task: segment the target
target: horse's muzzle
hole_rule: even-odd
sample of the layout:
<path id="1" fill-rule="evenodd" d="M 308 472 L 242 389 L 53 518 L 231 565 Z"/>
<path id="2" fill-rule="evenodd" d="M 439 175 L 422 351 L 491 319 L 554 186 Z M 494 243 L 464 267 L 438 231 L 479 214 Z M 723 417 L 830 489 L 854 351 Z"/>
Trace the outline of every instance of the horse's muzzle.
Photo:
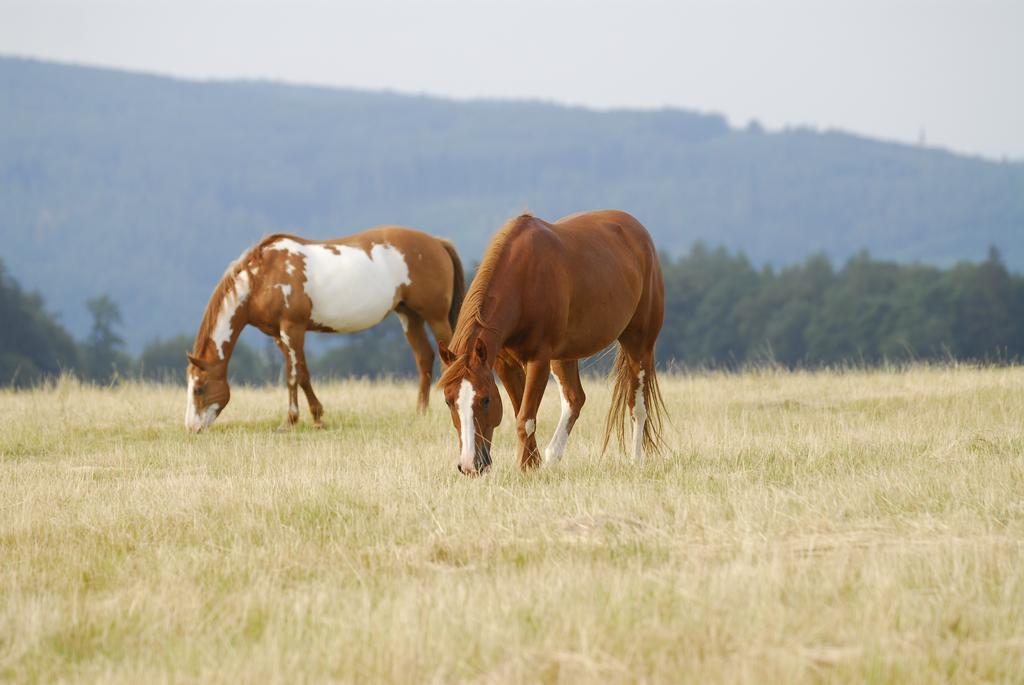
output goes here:
<path id="1" fill-rule="evenodd" d="M 492 463 L 490 455 L 490 445 L 485 443 L 484 445 L 477 447 L 474 459 L 474 468 L 471 470 L 467 470 L 462 467 L 461 463 L 457 464 L 457 468 L 459 472 L 465 475 L 482 475 L 490 468 Z"/>

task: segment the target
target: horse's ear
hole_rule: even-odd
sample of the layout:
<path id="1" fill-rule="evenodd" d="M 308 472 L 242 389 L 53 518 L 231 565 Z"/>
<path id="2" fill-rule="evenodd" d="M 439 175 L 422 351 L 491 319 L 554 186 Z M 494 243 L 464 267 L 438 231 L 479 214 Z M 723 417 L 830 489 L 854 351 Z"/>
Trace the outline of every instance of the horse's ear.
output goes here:
<path id="1" fill-rule="evenodd" d="M 444 341 L 438 341 L 438 349 L 439 355 L 443 363 L 450 366 L 455 360 L 456 356 L 450 349 Z"/>
<path id="2" fill-rule="evenodd" d="M 478 337 L 475 342 L 473 351 L 474 357 L 479 364 L 486 364 L 487 358 L 487 349 L 486 345 L 482 339 Z"/>
<path id="3" fill-rule="evenodd" d="M 190 353 L 186 353 L 186 357 L 191 364 L 203 370 L 208 370 L 209 366 L 208 362 L 197 357 Z"/>

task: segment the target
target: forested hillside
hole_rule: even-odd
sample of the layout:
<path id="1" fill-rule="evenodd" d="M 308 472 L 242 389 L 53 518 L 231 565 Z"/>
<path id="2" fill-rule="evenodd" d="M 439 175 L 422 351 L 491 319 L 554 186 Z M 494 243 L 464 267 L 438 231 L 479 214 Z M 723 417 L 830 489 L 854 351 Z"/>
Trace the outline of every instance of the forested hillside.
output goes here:
<path id="1" fill-rule="evenodd" d="M 661 249 L 678 257 L 697 240 L 744 251 L 753 265 L 791 265 L 819 251 L 840 263 L 863 248 L 880 258 L 950 265 L 960 259 L 984 260 L 989 245 L 998 246 L 1011 270 L 1024 267 L 1024 164 L 992 162 L 929 149 L 878 142 L 844 134 L 803 130 L 767 133 L 755 125 L 737 131 L 718 116 L 674 110 L 600 112 L 533 102 L 473 102 L 251 82 L 203 83 L 14 59 L 0 59 L 0 258 L 27 289 L 38 290 L 75 336 L 86 336 L 91 319 L 84 300 L 105 292 L 121 307 L 128 349 L 139 351 L 146 341 L 194 330 L 211 289 L 228 262 L 267 231 L 290 230 L 314 237 L 335 236 L 383 222 L 403 223 L 455 238 L 467 265 L 475 263 L 490 233 L 508 216 L 526 207 L 548 219 L 586 208 L 617 207 L 632 211 L 649 227 Z"/>
<path id="2" fill-rule="evenodd" d="M 750 365 L 772 364 L 790 368 L 959 360 L 986 363 L 1019 362 L 1024 356 L 1024 276 L 1010 274 L 995 249 L 980 263 L 960 263 L 948 269 L 875 260 L 861 253 L 837 268 L 821 254 L 789 267 L 756 269 L 744 255 L 698 245 L 685 256 L 662 258 L 666 287 L 665 319 L 656 354 L 661 367 L 740 369 Z M 125 352 L 122 336 L 123 322 L 117 305 L 104 296 L 88 300 L 92 324 L 88 336 L 78 343 L 50 316 L 39 294 L 24 292 L 0 265 L 0 374 L 0 385 L 31 385 L 66 370 L 103 384 L 134 377 L 182 383 L 186 351 L 192 347 L 192 336 L 181 334 L 149 342 L 137 358 Z M 313 376 L 413 376 L 416 372 L 412 356 L 396 319 L 391 317 L 376 328 L 337 339 L 345 343 L 309 356 Z M 229 369 L 231 382 L 260 384 L 280 381 L 281 357 L 268 338 L 256 334 L 236 347 Z M 601 354 L 581 364 L 586 373 L 602 373 L 610 367 L 611 355 Z"/>

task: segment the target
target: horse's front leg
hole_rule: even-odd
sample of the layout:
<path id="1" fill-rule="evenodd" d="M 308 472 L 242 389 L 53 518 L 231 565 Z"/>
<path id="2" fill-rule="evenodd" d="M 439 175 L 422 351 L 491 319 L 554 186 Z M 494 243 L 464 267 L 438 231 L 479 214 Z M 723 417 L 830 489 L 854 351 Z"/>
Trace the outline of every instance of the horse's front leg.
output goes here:
<path id="1" fill-rule="evenodd" d="M 322 420 L 323 412 L 323 406 L 316 396 L 312 387 L 310 374 L 307 366 L 304 354 L 304 347 L 300 347 L 297 351 L 297 372 L 298 382 L 305 394 L 313 419 L 314 427 L 323 429 L 324 425 Z"/>
<path id="2" fill-rule="evenodd" d="M 324 426 L 322 419 L 323 413 L 323 405 L 318 399 L 313 391 L 308 371 L 304 365 L 302 366 L 304 375 L 300 376 L 300 384 L 306 396 L 309 407 L 312 415 L 315 428 L 323 428 Z"/>
<path id="3" fill-rule="evenodd" d="M 276 341 L 284 357 L 285 382 L 288 389 L 289 401 L 287 417 L 287 424 L 281 428 L 290 427 L 297 423 L 299 416 L 298 398 L 299 364 L 299 356 L 302 352 L 304 341 L 304 330 L 282 323 L 278 337 Z"/>
<path id="4" fill-rule="evenodd" d="M 525 469 L 532 468 L 540 465 L 541 458 L 536 439 L 536 418 L 550 374 L 550 360 L 546 360 L 529 362 L 526 367 L 526 378 L 522 401 L 517 417 L 517 432 L 520 444 L 519 459 L 520 468 Z"/>
<path id="5" fill-rule="evenodd" d="M 523 366 L 514 360 L 499 355 L 494 367 L 510 399 L 515 415 L 518 416 L 522 402 L 525 385 L 525 371 Z"/>

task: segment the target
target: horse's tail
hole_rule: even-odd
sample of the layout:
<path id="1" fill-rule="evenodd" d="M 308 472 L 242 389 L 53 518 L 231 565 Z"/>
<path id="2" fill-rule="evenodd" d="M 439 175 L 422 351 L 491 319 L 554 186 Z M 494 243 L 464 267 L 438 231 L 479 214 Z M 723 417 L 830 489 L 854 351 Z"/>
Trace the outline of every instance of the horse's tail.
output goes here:
<path id="1" fill-rule="evenodd" d="M 453 268 L 453 281 L 451 297 L 451 303 L 448 315 L 448 320 L 451 327 L 454 330 L 465 295 L 465 274 L 461 260 L 455 246 L 449 241 L 445 239 L 439 239 L 439 241 L 448 254 L 452 262 Z"/>
<path id="2" fill-rule="evenodd" d="M 624 448 L 625 434 L 625 417 L 628 406 L 628 395 L 633 389 L 633 380 L 628 361 L 620 344 L 611 374 L 614 382 L 611 403 L 606 423 L 602 452 L 606 450 L 609 442 L 613 435 L 617 438 L 620 448 Z M 652 353 L 652 362 L 648 368 L 643 369 L 644 376 L 642 385 L 644 406 L 648 412 L 643 431 L 643 445 L 646 452 L 655 453 L 661 452 L 663 420 L 666 410 L 659 386 Z"/>

